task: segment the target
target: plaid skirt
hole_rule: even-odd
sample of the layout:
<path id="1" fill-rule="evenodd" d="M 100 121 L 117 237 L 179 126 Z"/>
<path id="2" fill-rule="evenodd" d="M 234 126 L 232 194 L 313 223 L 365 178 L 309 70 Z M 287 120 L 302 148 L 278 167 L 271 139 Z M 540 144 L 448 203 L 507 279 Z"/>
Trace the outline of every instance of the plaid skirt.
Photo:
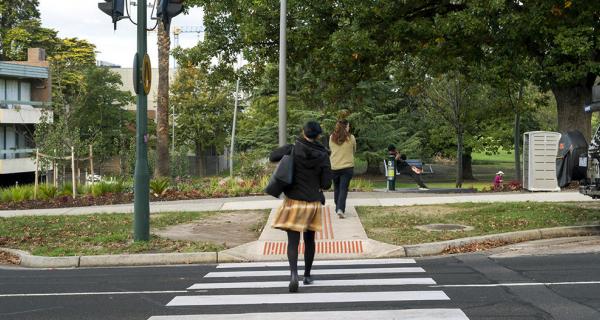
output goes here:
<path id="1" fill-rule="evenodd" d="M 273 228 L 284 230 L 303 232 L 307 230 L 316 231 L 321 231 L 322 227 L 321 215 L 322 205 L 320 201 L 310 202 L 286 198 L 278 210 L 272 225 Z"/>

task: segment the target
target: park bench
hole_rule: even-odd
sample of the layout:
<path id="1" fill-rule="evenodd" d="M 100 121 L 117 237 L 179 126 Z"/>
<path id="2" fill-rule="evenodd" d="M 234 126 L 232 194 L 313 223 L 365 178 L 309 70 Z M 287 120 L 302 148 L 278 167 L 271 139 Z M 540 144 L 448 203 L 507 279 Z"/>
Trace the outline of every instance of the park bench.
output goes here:
<path id="1" fill-rule="evenodd" d="M 413 166 L 421 170 L 421 174 L 433 174 L 434 172 L 433 168 L 432 168 L 431 164 L 424 164 L 422 160 L 420 159 L 407 159 L 406 162 L 411 166 Z M 385 160 L 384 159 L 382 169 L 387 171 L 387 165 Z M 400 175 L 400 172 L 396 171 L 396 175 Z"/>
<path id="2" fill-rule="evenodd" d="M 422 160 L 420 159 L 407 159 L 406 162 L 411 166 L 413 166 L 421 170 L 421 174 L 433 174 L 434 172 L 432 167 L 431 164 L 424 164 Z M 399 173 L 396 174 L 399 175 Z"/>

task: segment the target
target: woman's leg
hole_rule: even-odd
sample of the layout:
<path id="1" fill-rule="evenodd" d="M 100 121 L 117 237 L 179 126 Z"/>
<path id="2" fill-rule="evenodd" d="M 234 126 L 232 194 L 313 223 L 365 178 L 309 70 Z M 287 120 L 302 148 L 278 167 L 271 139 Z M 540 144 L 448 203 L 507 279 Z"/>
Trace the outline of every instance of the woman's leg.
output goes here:
<path id="1" fill-rule="evenodd" d="M 347 168 L 349 169 L 344 169 L 344 171 L 341 176 L 340 181 L 340 191 L 337 206 L 341 211 L 345 213 L 346 205 L 346 201 L 348 193 L 350 182 L 353 176 L 353 168 Z"/>
<path id="2" fill-rule="evenodd" d="M 303 233 L 304 239 L 305 250 L 304 257 L 305 264 L 304 275 L 304 284 L 312 284 L 312 279 L 310 275 L 311 270 L 314 259 L 315 253 L 315 231 L 308 230 Z"/>
<path id="3" fill-rule="evenodd" d="M 300 238 L 300 233 L 296 231 L 292 231 L 288 230 L 287 232 L 288 240 L 287 255 L 290 268 L 291 275 L 289 287 L 289 292 L 297 292 L 298 288 L 298 270 L 297 266 L 298 256 L 298 249 Z"/>
<path id="4" fill-rule="evenodd" d="M 335 210 L 337 213 L 338 207 L 338 201 L 340 190 L 341 175 L 340 174 L 338 170 L 334 170 L 333 172 L 332 170 L 334 192 L 334 196 Z"/>

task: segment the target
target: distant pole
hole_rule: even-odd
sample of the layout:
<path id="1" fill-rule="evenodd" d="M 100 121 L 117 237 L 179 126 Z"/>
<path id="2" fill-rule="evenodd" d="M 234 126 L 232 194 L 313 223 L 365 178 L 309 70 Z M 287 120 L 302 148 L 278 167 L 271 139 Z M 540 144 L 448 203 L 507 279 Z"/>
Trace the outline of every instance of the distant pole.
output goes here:
<path id="1" fill-rule="evenodd" d="M 147 0 L 138 0 L 137 15 L 138 19 L 137 26 L 137 65 L 133 66 L 138 70 L 137 88 L 138 86 L 137 103 L 136 126 L 136 155 L 134 197 L 134 241 L 149 241 L 149 173 L 147 147 L 148 136 L 147 127 L 147 95 L 144 89 L 144 73 L 142 68 L 144 59 L 147 52 L 147 36 L 146 32 L 147 18 Z"/>
<path id="2" fill-rule="evenodd" d="M 231 139 L 230 150 L 229 161 L 230 173 L 230 177 L 233 177 L 233 162 L 234 148 L 234 144 L 236 125 L 237 111 L 238 107 L 239 91 L 239 81 L 240 83 L 239 77 L 236 82 L 236 86 L 235 101 L 233 116 L 233 121 Z"/>
<path id="3" fill-rule="evenodd" d="M 36 149 L 36 154 L 35 167 L 36 165 L 35 174 L 35 179 L 34 196 L 34 200 L 37 200 L 38 184 L 38 179 L 39 161 L 39 149 Z"/>
<path id="4" fill-rule="evenodd" d="M 175 105 L 171 103 L 173 111 L 172 112 L 172 152 L 174 155 L 175 151 Z"/>
<path id="5" fill-rule="evenodd" d="M 71 150 L 71 155 L 72 179 L 72 196 L 74 200 L 76 197 L 76 189 L 75 170 L 75 157 L 74 148 L 72 145 Z"/>
<path id="6" fill-rule="evenodd" d="M 287 118 L 286 104 L 287 100 L 286 73 L 286 22 L 287 4 L 287 0 L 280 0 L 280 44 L 279 67 L 279 104 L 278 102 L 279 110 L 279 146 L 285 145 L 287 140 L 286 134 Z"/>
<path id="7" fill-rule="evenodd" d="M 94 174 L 93 157 L 93 149 L 92 145 L 89 145 L 89 157 L 90 163 L 91 179 L 91 183 L 93 186 L 94 182 Z"/>

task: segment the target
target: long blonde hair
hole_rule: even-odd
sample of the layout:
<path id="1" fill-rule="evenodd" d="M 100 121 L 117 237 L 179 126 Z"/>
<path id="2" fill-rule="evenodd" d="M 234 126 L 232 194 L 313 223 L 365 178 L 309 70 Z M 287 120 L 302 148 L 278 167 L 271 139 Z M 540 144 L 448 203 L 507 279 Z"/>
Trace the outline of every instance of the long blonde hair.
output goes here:
<path id="1" fill-rule="evenodd" d="M 350 138 L 350 134 L 348 130 L 347 131 L 348 122 L 346 119 L 342 119 L 337 121 L 335 128 L 331 136 L 333 142 L 339 145 L 340 145 L 349 140 Z"/>

